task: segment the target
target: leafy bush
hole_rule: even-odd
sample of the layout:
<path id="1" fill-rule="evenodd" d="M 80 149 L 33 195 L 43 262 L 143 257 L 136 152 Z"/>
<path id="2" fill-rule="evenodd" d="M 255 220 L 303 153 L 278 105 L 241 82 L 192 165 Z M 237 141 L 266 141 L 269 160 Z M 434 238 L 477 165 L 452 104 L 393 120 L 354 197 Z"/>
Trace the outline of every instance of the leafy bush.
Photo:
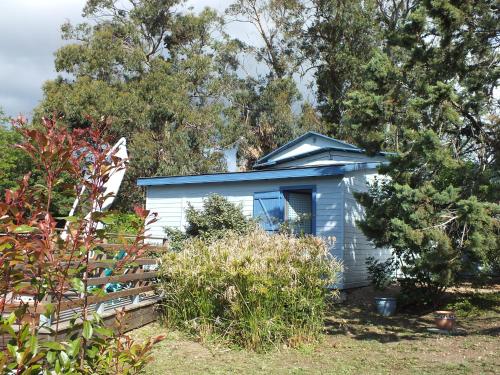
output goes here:
<path id="1" fill-rule="evenodd" d="M 246 233 L 252 226 L 252 220 L 243 215 L 242 208 L 230 202 L 225 198 L 217 194 L 213 194 L 204 200 L 202 210 L 196 210 L 190 204 L 186 212 L 186 217 L 188 225 L 186 229 L 186 234 L 191 237 L 200 237 L 206 239 L 222 238 L 229 229 L 238 233 Z"/>
<path id="2" fill-rule="evenodd" d="M 122 324 L 125 312 L 118 312 L 114 329 L 106 328 L 99 315 L 94 315 L 94 319 L 85 321 L 82 329 L 81 325 L 73 323 L 72 329 L 73 333 L 69 339 L 62 341 L 40 341 L 28 324 L 18 325 L 16 316 L 13 312 L 6 318 L 0 319 L 0 332 L 8 337 L 7 350 L 0 352 L 0 368 L 10 374 L 18 373 L 27 374 L 75 374 L 124 375 L 139 373 L 151 358 L 151 349 L 162 337 L 151 338 L 142 343 L 135 342 L 131 337 L 123 333 Z"/>
<path id="3" fill-rule="evenodd" d="M 28 174 L 21 180 L 17 190 L 7 189 L 0 203 L 0 267 L 2 275 L 0 286 L 0 336 L 7 341 L 6 351 L 0 353 L 0 372 L 6 374 L 136 374 L 145 366 L 152 346 L 160 337 L 139 344 L 122 333 L 120 323 L 115 331 L 107 329 L 99 318 L 91 313 L 90 298 L 105 292 L 100 288 L 89 288 L 89 280 L 95 270 L 91 257 L 107 238 L 107 234 L 98 228 L 113 221 L 109 212 L 93 212 L 89 215 L 79 214 L 67 218 L 66 234 L 62 235 L 57 229 L 57 221 L 50 211 L 56 189 L 73 192 L 80 191 L 80 199 L 84 207 L 102 207 L 109 195 L 103 193 L 112 171 L 124 168 L 124 160 L 110 156 L 111 144 L 103 139 L 102 124 L 94 124 L 89 128 L 70 131 L 56 120 L 44 119 L 40 127 L 31 128 L 21 118 L 15 125 L 23 139 L 19 146 L 32 160 L 34 168 L 40 172 L 43 184 L 32 183 Z M 47 318 L 58 318 L 67 295 L 81 295 L 80 309 L 74 313 L 69 326 L 74 335 L 57 341 L 39 342 L 37 336 L 41 329 L 60 339 L 60 324 L 40 328 L 38 317 L 43 314 Z M 135 213 L 139 221 L 137 234 L 131 239 L 125 256 L 114 264 L 110 276 L 123 273 L 125 267 L 133 262 L 147 250 L 144 240 L 144 226 L 153 222 L 146 210 L 136 206 Z M 67 186 L 64 176 L 69 176 L 76 186 Z M 32 302 L 16 298 L 23 295 L 32 296 Z"/>
<path id="4" fill-rule="evenodd" d="M 394 280 L 394 273 L 397 269 L 397 261 L 392 257 L 386 259 L 383 263 L 373 257 L 367 257 L 366 260 L 367 269 L 369 276 L 371 282 L 376 290 L 385 290 Z"/>
<path id="5" fill-rule="evenodd" d="M 294 346 L 317 338 L 323 327 L 327 298 L 334 292 L 329 289 L 335 283 L 340 266 L 329 254 L 326 244 L 320 239 L 313 237 L 296 238 L 284 235 L 269 235 L 261 230 L 243 235 L 232 232 L 225 237 L 208 243 L 197 238 L 186 241 L 184 248 L 181 252 L 167 254 L 163 259 L 161 271 L 162 279 L 160 287 L 165 297 L 162 306 L 164 319 L 167 324 L 190 332 L 205 338 L 212 335 L 218 336 L 234 344 L 247 348 L 257 350 L 282 343 Z"/>
<path id="6" fill-rule="evenodd" d="M 118 212 L 114 213 L 109 213 L 108 217 L 111 223 L 106 226 L 106 232 L 121 235 L 133 235 L 137 234 L 142 223 L 142 220 L 134 213 L 123 213 Z"/>
<path id="7" fill-rule="evenodd" d="M 445 309 L 454 311 L 457 316 L 462 317 L 478 317 L 493 314 L 499 309 L 500 303 L 500 292 L 477 292 L 475 293 L 461 296 L 452 302 L 448 303 L 445 308 Z"/>
<path id="8" fill-rule="evenodd" d="M 465 298 L 462 298 L 452 303 L 450 303 L 445 307 L 448 309 L 455 312 L 456 315 L 460 317 L 468 317 L 472 315 L 474 316 L 479 315 L 479 309 L 475 306 L 473 305 L 469 299 Z"/>
<path id="9" fill-rule="evenodd" d="M 169 250 L 175 251 L 179 251 L 182 249 L 184 241 L 188 239 L 189 238 L 186 234 L 185 232 L 176 228 L 166 227 L 165 230 L 168 240 L 168 244 Z"/>
<path id="10" fill-rule="evenodd" d="M 23 141 L 22 134 L 14 127 L 5 127 L 0 123 L 0 197 L 4 195 L 8 189 L 18 189 L 20 180 L 23 175 L 30 173 L 30 178 L 33 182 L 33 185 L 37 184 L 44 185 L 45 180 L 43 174 L 45 169 L 39 169 L 27 154 L 22 150 L 14 145 Z M 55 185 L 52 192 L 50 212 L 56 217 L 66 216 L 70 209 L 75 197 L 74 190 L 65 188 L 64 185 L 74 183 L 71 177 L 68 173 L 63 173 L 59 176 L 62 181 L 56 186 Z M 0 122 L 2 121 L 2 113 L 0 108 Z"/>
<path id="11" fill-rule="evenodd" d="M 189 238 L 196 237 L 209 241 L 221 238 L 229 231 L 244 234 L 255 228 L 256 224 L 254 220 L 245 216 L 242 211 L 241 207 L 230 202 L 225 198 L 217 194 L 213 194 L 204 200 L 202 210 L 197 210 L 189 203 L 186 213 L 187 226 L 185 232 L 174 228 L 164 228 L 169 240 L 171 249 L 176 250 L 181 250 L 183 241 Z"/>

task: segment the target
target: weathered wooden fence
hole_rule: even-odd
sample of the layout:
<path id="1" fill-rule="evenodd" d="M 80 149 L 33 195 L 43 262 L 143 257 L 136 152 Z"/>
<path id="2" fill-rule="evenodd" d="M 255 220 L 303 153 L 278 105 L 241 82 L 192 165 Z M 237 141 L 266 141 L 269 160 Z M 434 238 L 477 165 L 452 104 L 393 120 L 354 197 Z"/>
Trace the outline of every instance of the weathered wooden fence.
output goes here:
<path id="1" fill-rule="evenodd" d="M 127 245 L 117 244 L 102 244 L 97 247 L 102 251 L 94 251 L 89 264 L 90 277 L 88 281 L 88 287 L 100 289 L 105 292 L 87 296 L 88 311 L 98 313 L 105 323 L 111 325 L 118 309 L 126 311 L 124 324 L 125 330 L 134 329 L 154 321 L 157 317 L 156 304 L 160 298 L 155 289 L 155 285 L 157 281 L 159 261 L 162 254 L 168 250 L 165 241 L 156 241 L 164 244 L 160 246 L 151 246 L 143 256 L 122 268 L 119 274 L 110 272 L 115 264 L 120 261 L 117 257 L 118 252 L 127 252 Z M 45 313 L 49 305 L 55 303 L 50 295 L 37 304 L 36 312 L 32 312 L 27 318 L 41 327 L 41 334 L 51 336 L 57 325 L 58 337 L 63 337 L 70 327 L 70 319 L 81 312 L 84 301 L 78 291 L 70 291 L 65 294 L 60 304 L 60 310 L 58 316 L 54 314 L 48 318 Z M 29 296 L 18 296 L 18 301 L 10 302 L 5 304 L 4 315 L 19 307 L 20 303 L 33 307 L 34 303 Z"/>

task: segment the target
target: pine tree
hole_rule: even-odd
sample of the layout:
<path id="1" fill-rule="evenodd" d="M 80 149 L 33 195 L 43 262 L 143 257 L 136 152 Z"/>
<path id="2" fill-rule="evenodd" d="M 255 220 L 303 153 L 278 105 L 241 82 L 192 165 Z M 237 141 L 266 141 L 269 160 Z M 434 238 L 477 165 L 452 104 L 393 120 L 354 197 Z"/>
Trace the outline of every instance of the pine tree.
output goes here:
<path id="1" fill-rule="evenodd" d="M 449 0 L 435 1 L 417 0 L 405 20 L 392 32 L 386 32 L 384 44 L 376 50 L 364 70 L 365 81 L 360 89 L 349 93 L 349 124 L 358 142 L 372 152 L 385 148 L 397 151 L 390 164 L 380 169 L 388 178 L 379 181 L 368 194 L 359 194 L 358 199 L 366 207 L 366 218 L 360 224 L 365 234 L 379 246 L 390 246 L 403 263 L 403 288 L 413 296 L 430 300 L 455 282 L 464 273 L 490 273 L 500 266 L 499 222 L 500 198 L 498 101 L 494 96 L 499 77 L 498 51 L 500 36 L 498 29 L 498 5 L 492 0 L 458 1 Z"/>

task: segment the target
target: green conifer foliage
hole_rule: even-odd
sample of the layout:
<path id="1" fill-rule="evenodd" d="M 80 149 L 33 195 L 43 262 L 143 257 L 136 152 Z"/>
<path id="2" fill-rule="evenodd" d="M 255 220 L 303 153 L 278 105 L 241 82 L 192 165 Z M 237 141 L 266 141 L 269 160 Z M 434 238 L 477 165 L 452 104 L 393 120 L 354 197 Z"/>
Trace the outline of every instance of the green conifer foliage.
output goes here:
<path id="1" fill-rule="evenodd" d="M 498 29 L 498 10 L 495 2 L 488 0 L 466 1 L 423 1 L 417 1 L 396 32 L 386 33 L 386 44 L 377 50 L 364 68 L 365 80 L 361 89 L 351 92 L 349 98 L 349 122 L 357 140 L 371 152 L 387 147 L 398 152 L 389 165 L 380 169 L 388 178 L 375 185 L 368 194 L 362 194 L 357 197 L 367 210 L 366 219 L 360 223 L 365 234 L 380 246 L 390 246 L 403 262 L 403 288 L 414 297 L 430 300 L 456 281 L 458 276 L 465 273 L 490 274 L 500 268 L 499 222 L 499 141 L 498 100 L 494 95 L 499 77 L 498 51 L 500 36 Z"/>

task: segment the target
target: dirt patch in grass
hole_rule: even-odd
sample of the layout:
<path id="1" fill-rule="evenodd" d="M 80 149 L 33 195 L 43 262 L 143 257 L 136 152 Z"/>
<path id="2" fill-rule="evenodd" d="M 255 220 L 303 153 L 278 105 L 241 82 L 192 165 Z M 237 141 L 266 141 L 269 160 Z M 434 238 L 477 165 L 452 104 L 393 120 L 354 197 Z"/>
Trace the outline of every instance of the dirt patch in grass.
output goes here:
<path id="1" fill-rule="evenodd" d="M 421 315 L 399 314 L 392 317 L 381 317 L 374 312 L 370 302 L 374 292 L 366 288 L 352 291 L 345 304 L 337 305 L 325 323 L 325 334 L 321 344 L 293 349 L 281 347 L 267 353 L 261 354 L 219 346 L 215 343 L 199 343 L 177 332 L 167 332 L 168 338 L 154 349 L 154 360 L 146 369 L 145 374 L 360 374 L 494 374 L 500 373 L 500 297 L 500 290 L 497 285 L 487 290 L 476 290 L 464 285 L 460 290 L 454 290 L 443 302 L 443 306 L 456 303 L 466 309 L 468 315 L 459 315 L 458 323 L 461 333 L 454 335 L 443 335 L 428 332 L 428 328 L 433 326 L 433 314 L 429 313 Z M 134 336 L 145 337 L 166 332 L 165 328 L 152 324 L 134 332 Z"/>

